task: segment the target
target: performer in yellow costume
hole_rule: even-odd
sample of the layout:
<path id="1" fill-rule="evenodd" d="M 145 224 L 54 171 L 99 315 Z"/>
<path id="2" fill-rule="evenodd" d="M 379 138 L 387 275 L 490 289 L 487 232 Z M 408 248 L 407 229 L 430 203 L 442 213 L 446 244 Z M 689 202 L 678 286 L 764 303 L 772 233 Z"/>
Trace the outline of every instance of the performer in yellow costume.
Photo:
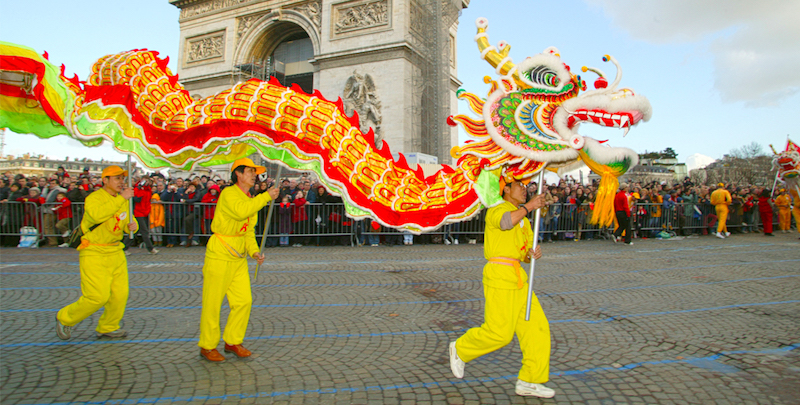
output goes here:
<path id="1" fill-rule="evenodd" d="M 529 262 L 532 254 L 535 259 L 541 257 L 541 247 L 532 252 L 533 232 L 526 214 L 544 206 L 544 195 L 539 195 L 525 204 L 527 196 L 525 185 L 518 181 L 512 181 L 502 187 L 504 203 L 488 209 L 486 216 L 484 256 L 488 261 L 483 270 L 483 280 L 485 300 L 485 322 L 479 327 L 472 328 L 457 340 L 449 344 L 451 370 L 457 378 L 463 378 L 465 364 L 481 356 L 506 346 L 516 333 L 523 355 L 522 365 L 515 388 L 517 395 L 551 398 L 556 392 L 542 384 L 549 380 L 550 337 L 549 324 L 536 297 L 532 296 L 530 321 L 525 321 L 527 298 L 527 275 L 519 262 Z"/>
<path id="2" fill-rule="evenodd" d="M 785 189 L 781 189 L 780 194 L 775 200 L 775 204 L 778 208 L 779 229 L 784 233 L 786 233 L 789 231 L 791 222 L 791 199 L 787 193 Z"/>
<path id="3" fill-rule="evenodd" d="M 795 224 L 797 232 L 800 233 L 800 193 L 796 187 L 792 187 L 794 188 L 790 188 L 789 193 L 793 200 L 792 214 L 795 220 Z"/>
<path id="4" fill-rule="evenodd" d="M 254 164 L 248 157 L 233 162 L 232 181 L 235 185 L 226 188 L 221 192 L 211 227 L 213 234 L 207 243 L 203 273 L 203 287 L 199 345 L 201 349 L 201 355 L 209 361 L 220 362 L 226 358 L 216 350 L 220 337 L 220 313 L 223 300 L 227 294 L 230 310 L 223 338 L 225 342 L 225 352 L 231 352 L 240 357 L 248 357 L 252 353 L 242 346 L 248 324 L 252 303 L 250 279 L 248 269 L 247 256 L 257 259 L 259 266 L 264 259 L 256 242 L 254 230 L 257 222 L 257 214 L 264 206 L 277 197 L 279 190 L 274 187 L 253 198 L 249 193 L 250 188 L 254 186 L 257 174 L 265 173 L 265 168 Z"/>
<path id="5" fill-rule="evenodd" d="M 84 234 L 79 248 L 78 246 L 82 296 L 75 302 L 61 309 L 56 316 L 56 332 L 59 338 L 66 340 L 71 338 L 71 328 L 98 310 L 105 308 L 96 328 L 97 336 L 117 338 L 126 336 L 127 332 L 119 327 L 120 322 L 124 314 L 129 292 L 127 262 L 121 241 L 124 233 L 138 230 L 138 223 L 132 219 L 128 201 L 133 195 L 133 188 L 123 188 L 126 171 L 117 166 L 108 166 L 102 173 L 103 188 L 93 192 L 85 199 L 85 212 L 80 225 Z"/>
<path id="6" fill-rule="evenodd" d="M 719 183 L 717 189 L 711 193 L 710 199 L 710 203 L 715 206 L 718 219 L 718 224 L 717 231 L 715 235 L 719 238 L 724 238 L 731 235 L 729 231 L 728 233 L 726 224 L 728 213 L 728 206 L 731 204 L 732 200 L 730 193 L 724 188 L 724 183 Z"/>

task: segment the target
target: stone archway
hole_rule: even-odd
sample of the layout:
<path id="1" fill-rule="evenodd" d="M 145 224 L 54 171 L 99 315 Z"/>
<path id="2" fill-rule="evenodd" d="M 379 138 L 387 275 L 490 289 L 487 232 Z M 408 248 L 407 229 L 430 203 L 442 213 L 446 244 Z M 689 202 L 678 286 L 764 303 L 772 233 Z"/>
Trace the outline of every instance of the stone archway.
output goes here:
<path id="1" fill-rule="evenodd" d="M 239 39 L 234 56 L 234 67 L 254 77 L 261 75 L 275 76 L 283 84 L 288 86 L 295 82 L 308 93 L 313 92 L 315 71 L 310 62 L 320 51 L 320 43 L 316 25 L 301 13 L 289 9 L 265 14 L 253 21 Z"/>

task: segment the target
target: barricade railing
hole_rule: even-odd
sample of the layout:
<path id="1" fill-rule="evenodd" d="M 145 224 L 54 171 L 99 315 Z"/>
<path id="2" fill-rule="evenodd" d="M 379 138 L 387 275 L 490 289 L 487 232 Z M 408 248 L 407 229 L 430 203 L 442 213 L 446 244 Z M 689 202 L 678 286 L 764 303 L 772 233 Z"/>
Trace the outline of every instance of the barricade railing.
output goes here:
<path id="1" fill-rule="evenodd" d="M 268 235 L 267 246 L 287 245 L 330 244 L 348 245 L 386 243 L 400 243 L 410 233 L 373 224 L 371 219 L 353 220 L 345 215 L 344 204 L 307 203 L 303 206 L 282 207 L 276 203 Z M 79 223 L 83 217 L 84 205 L 81 201 L 71 203 L 68 214 L 64 213 L 59 202 L 40 205 L 30 202 L 8 201 L 0 204 L 0 235 L 4 246 L 12 245 L 14 237 L 18 241 L 24 227 L 35 227 L 38 232 L 37 239 L 61 244 L 60 237 Z M 635 237 L 653 237 L 664 231 L 677 234 L 712 233 L 716 231 L 717 218 L 714 206 L 707 203 L 637 203 L 632 206 L 631 226 Z M 151 237 L 165 245 L 202 244 L 211 236 L 211 224 L 216 208 L 216 203 L 193 203 L 162 201 L 153 205 L 153 209 L 164 209 L 164 226 L 151 228 Z M 560 203 L 548 206 L 541 219 L 540 236 L 543 240 L 560 239 L 592 239 L 599 236 L 607 237 L 614 227 L 602 228 L 590 223 L 593 212 L 591 203 L 578 204 Z M 482 240 L 485 226 L 485 210 L 481 210 L 477 215 L 469 220 L 445 226 L 412 238 L 419 243 L 463 243 Z M 760 222 L 758 211 L 754 209 L 744 213 L 735 205 L 730 207 L 727 225 L 728 229 L 757 230 Z M 259 211 L 257 224 L 254 229 L 258 243 L 262 237 L 267 216 L 268 206 Z M 535 216 L 532 212 L 528 217 L 532 224 Z M 187 241 L 191 234 L 192 242 Z"/>

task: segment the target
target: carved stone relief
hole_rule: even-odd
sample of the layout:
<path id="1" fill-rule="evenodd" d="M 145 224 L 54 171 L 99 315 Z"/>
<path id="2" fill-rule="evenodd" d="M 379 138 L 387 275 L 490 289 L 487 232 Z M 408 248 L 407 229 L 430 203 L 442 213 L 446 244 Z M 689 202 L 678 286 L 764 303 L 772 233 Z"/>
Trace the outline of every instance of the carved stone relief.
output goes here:
<path id="1" fill-rule="evenodd" d="M 378 97 L 376 87 L 373 79 L 370 74 L 361 75 L 355 70 L 352 76 L 347 79 L 343 93 L 343 100 L 345 111 L 348 115 L 352 115 L 354 111 L 358 112 L 360 129 L 363 133 L 367 133 L 369 128 L 373 128 L 375 145 L 380 148 L 383 143 L 383 137 L 381 127 L 382 118 L 381 109 L 381 103 Z"/>
<path id="2" fill-rule="evenodd" d="M 306 16 L 314 25 L 318 34 L 321 30 L 322 8 L 321 0 L 311 1 L 301 5 L 292 8 L 292 10 L 296 11 Z"/>
<path id="3" fill-rule="evenodd" d="M 265 14 L 254 14 L 236 18 L 236 43 L 238 44 L 241 38 L 252 26 L 252 25 Z"/>
<path id="4" fill-rule="evenodd" d="M 208 61 L 214 59 L 223 59 L 225 43 L 224 38 L 224 31 L 221 31 L 187 39 L 186 50 L 186 62 L 191 63 L 204 61 Z"/>
<path id="5" fill-rule="evenodd" d="M 333 22 L 333 31 L 334 35 L 342 35 L 354 31 L 390 25 L 390 7 L 389 0 L 367 0 L 354 3 L 350 2 L 338 4 L 334 5 Z"/>
<path id="6" fill-rule="evenodd" d="M 180 15 L 180 19 L 188 18 L 218 10 L 245 3 L 250 2 L 255 0 L 211 0 L 199 4 L 186 7 L 181 9 Z"/>

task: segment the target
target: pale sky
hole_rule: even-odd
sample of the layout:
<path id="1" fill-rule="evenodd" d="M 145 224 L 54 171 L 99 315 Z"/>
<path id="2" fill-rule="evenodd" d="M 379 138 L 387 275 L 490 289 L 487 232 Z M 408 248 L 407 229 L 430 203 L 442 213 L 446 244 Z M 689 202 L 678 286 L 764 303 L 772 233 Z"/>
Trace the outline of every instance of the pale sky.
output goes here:
<path id="1" fill-rule="evenodd" d="M 640 153 L 672 147 L 682 161 L 695 152 L 718 159 L 733 148 L 757 141 L 767 150 L 770 143 L 782 149 L 787 135 L 800 142 L 796 117 L 800 107 L 800 45 L 800 25 L 793 20 L 800 14 L 799 1 L 765 0 L 758 1 L 722 0 L 564 0 L 557 2 L 510 0 L 473 0 L 459 18 L 458 53 L 459 78 L 465 90 L 485 97 L 488 88 L 482 78 L 495 72 L 480 56 L 473 38 L 476 32 L 474 22 L 479 17 L 489 18 L 488 37 L 493 45 L 504 39 L 511 44 L 511 58 L 517 62 L 555 45 L 564 61 L 577 73 L 582 65 L 599 68 L 612 78 L 616 73 L 613 65 L 601 61 L 603 54 L 613 55 L 624 69 L 621 85 L 648 97 L 653 107 L 653 118 L 634 127 L 624 139 L 621 131 L 584 124 L 580 132 L 598 139 L 607 139 L 613 146 L 626 146 Z M 66 65 L 67 76 L 74 74 L 85 80 L 95 60 L 107 54 L 138 48 L 149 48 L 171 58 L 170 67 L 175 72 L 179 38 L 178 9 L 165 0 L 111 0 L 35 1 L 0 0 L 0 39 L 48 52 L 52 63 Z M 108 145 L 90 149 L 64 136 L 43 141 L 31 135 L 6 134 L 5 154 L 41 153 L 52 158 L 79 157 L 125 160 Z M 582 73 L 590 88 L 596 76 Z M 460 102 L 460 113 L 470 114 L 465 102 Z M 339 95 L 325 95 L 333 100 Z"/>

